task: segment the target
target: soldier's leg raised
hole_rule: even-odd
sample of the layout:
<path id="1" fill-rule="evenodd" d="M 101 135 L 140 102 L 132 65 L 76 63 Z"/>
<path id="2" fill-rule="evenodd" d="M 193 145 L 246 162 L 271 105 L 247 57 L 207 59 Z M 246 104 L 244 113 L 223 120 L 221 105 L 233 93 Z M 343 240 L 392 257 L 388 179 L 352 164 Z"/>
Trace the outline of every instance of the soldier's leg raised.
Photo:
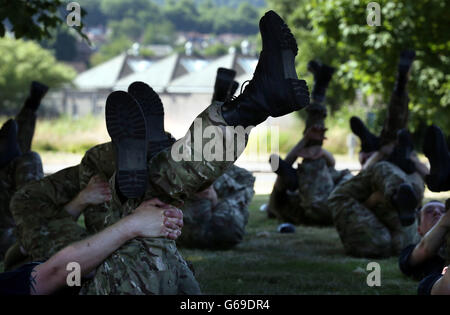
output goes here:
<path id="1" fill-rule="evenodd" d="M 214 103 L 203 112 L 190 128 L 186 137 L 182 139 L 181 144 L 189 142 L 193 150 L 188 154 L 189 158 L 178 160 L 172 149 L 167 149 L 154 156 L 149 163 L 147 172 L 149 180 L 147 191 L 143 199 L 158 197 L 166 202 L 180 205 L 186 197 L 207 187 L 233 164 L 245 147 L 247 138 L 244 132 L 239 133 L 245 137 L 236 142 L 235 129 L 226 127 L 240 127 L 244 128 L 261 123 L 269 116 L 278 117 L 299 109 L 309 104 L 309 97 L 305 81 L 298 80 L 295 70 L 294 60 L 297 50 L 295 40 L 289 30 L 279 16 L 271 11 L 262 18 L 260 23 L 263 40 L 263 49 L 253 79 L 246 88 L 243 94 L 231 101 L 223 103 Z M 203 150 L 207 142 L 202 137 L 206 135 L 219 134 L 220 140 L 225 140 L 225 149 L 221 158 L 214 158 L 210 160 L 204 157 Z M 141 200 L 129 200 L 131 209 L 138 205 Z M 127 214 L 119 207 L 114 210 Z M 196 132 L 200 132 L 200 137 Z"/>
<path id="2" fill-rule="evenodd" d="M 384 145 L 396 140 L 397 132 L 402 129 L 407 128 L 408 116 L 408 106 L 409 100 L 406 88 L 410 69 L 415 57 L 415 51 L 406 50 L 401 52 L 398 68 L 396 84 L 389 103 L 387 116 L 380 137 L 381 145 Z"/>
<path id="3" fill-rule="evenodd" d="M 29 152 L 31 150 L 32 140 L 34 135 L 36 120 L 36 112 L 40 104 L 42 99 L 48 91 L 48 87 L 41 83 L 33 81 L 30 86 L 30 91 L 29 95 L 26 100 L 24 105 L 19 113 L 15 118 L 18 124 L 18 139 L 20 148 L 23 153 Z"/>

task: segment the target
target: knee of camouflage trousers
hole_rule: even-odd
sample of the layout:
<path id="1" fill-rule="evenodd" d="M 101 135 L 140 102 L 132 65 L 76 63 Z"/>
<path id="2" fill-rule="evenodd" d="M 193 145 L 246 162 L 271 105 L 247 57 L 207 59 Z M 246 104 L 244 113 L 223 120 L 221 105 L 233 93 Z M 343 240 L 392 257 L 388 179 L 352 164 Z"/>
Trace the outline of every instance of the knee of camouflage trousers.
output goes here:
<path id="1" fill-rule="evenodd" d="M 389 196 L 396 189 L 396 185 L 409 181 L 408 177 L 398 168 L 387 162 L 379 162 L 369 169 L 361 171 L 358 175 L 337 187 L 330 196 L 328 205 L 332 208 L 334 221 L 346 250 L 353 255 L 366 257 L 385 257 L 397 254 L 406 246 L 417 241 L 416 224 L 404 228 L 400 223 L 396 209 L 392 206 L 388 198 L 371 209 L 366 208 L 363 204 L 373 192 L 380 191 Z"/>
<path id="2" fill-rule="evenodd" d="M 16 159 L 16 169 L 14 177 L 16 188 L 17 189 L 21 188 L 24 185 L 30 182 L 39 180 L 44 177 L 43 168 L 41 159 L 38 153 L 34 152 L 29 152 L 22 155 Z"/>
<path id="3" fill-rule="evenodd" d="M 334 223 L 338 232 L 346 253 L 352 256 L 359 257 L 387 257 L 392 255 L 391 241 L 392 241 L 390 232 L 377 218 L 373 213 L 358 202 L 349 198 L 348 199 L 336 197 L 332 195 L 329 200 L 329 204 L 334 210 Z"/>
<path id="4" fill-rule="evenodd" d="M 386 161 L 380 161 L 367 169 L 367 171 L 370 175 L 371 179 L 371 183 L 373 191 L 380 191 L 384 196 L 386 201 L 390 203 L 393 195 L 394 195 L 401 184 L 407 184 L 411 185 L 420 203 L 423 197 L 424 189 L 424 182 L 420 175 L 416 173 L 409 175 L 395 165 Z"/>

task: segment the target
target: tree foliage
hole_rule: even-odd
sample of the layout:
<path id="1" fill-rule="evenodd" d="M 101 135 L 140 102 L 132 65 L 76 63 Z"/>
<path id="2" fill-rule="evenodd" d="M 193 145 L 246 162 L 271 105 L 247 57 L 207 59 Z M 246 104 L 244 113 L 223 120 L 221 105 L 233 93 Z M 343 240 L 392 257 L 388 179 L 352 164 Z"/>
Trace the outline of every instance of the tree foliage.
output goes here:
<path id="1" fill-rule="evenodd" d="M 52 54 L 35 43 L 30 41 L 17 40 L 6 37 L 0 39 L 0 63 L 2 66 L 0 68 L 0 109 L 2 112 L 11 110 L 20 107 L 29 90 L 30 83 L 34 80 L 39 81 L 51 87 L 59 87 L 66 83 L 70 82 L 76 75 L 75 70 L 62 64 L 57 62 Z"/>
<path id="2" fill-rule="evenodd" d="M 0 0 L 0 37 L 4 36 L 7 29 L 10 28 L 16 38 L 22 38 L 41 40 L 52 37 L 52 30 L 57 29 L 66 24 L 66 17 L 69 12 L 66 11 L 66 2 L 61 0 L 54 0 L 50 1 L 46 0 Z M 82 31 L 83 23 L 81 25 L 72 27 L 86 40 L 88 39 Z M 83 16 L 87 13 L 82 9 L 80 14 Z"/>
<path id="3" fill-rule="evenodd" d="M 315 58 L 332 65 L 338 69 L 331 87 L 329 100 L 336 106 L 346 105 L 354 100 L 356 90 L 360 90 L 365 98 L 371 97 L 376 99 L 380 109 L 387 103 L 394 85 L 399 55 L 403 49 L 415 49 L 417 56 L 411 72 L 410 82 L 408 86 L 410 93 L 411 125 L 413 129 L 421 125 L 434 122 L 450 133 L 450 36 L 448 15 L 444 12 L 450 12 L 450 3 L 444 0 L 386 1 L 377 1 L 381 8 L 381 26 L 368 26 L 366 20 L 368 14 L 367 5 L 370 1 L 354 0 L 318 0 L 308 1 L 286 0 L 270 0 L 268 4 L 286 18 L 298 41 L 300 50 L 299 71 L 305 73 L 307 61 Z"/>

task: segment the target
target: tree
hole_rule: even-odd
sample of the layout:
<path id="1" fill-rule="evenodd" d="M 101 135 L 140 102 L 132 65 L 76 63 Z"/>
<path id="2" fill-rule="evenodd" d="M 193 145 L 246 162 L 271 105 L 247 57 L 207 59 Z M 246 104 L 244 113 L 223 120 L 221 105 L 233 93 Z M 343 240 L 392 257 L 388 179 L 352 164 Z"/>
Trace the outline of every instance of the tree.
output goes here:
<path id="1" fill-rule="evenodd" d="M 171 44 L 175 42 L 176 37 L 174 25 L 168 21 L 163 21 L 162 23 L 148 24 L 142 37 L 142 44 Z"/>
<path id="2" fill-rule="evenodd" d="M 48 49 L 54 51 L 54 54 L 57 60 L 61 61 L 65 61 L 69 62 L 75 60 L 78 54 L 77 47 L 77 38 L 70 30 L 62 29 L 61 30 L 51 32 L 54 34 L 51 39 L 47 39 L 39 43 L 43 48 Z"/>
<path id="3" fill-rule="evenodd" d="M 67 83 L 72 81 L 76 74 L 75 70 L 56 61 L 52 54 L 35 43 L 30 41 L 17 40 L 9 38 L 2 38 L 0 41 L 0 65 L 0 92 L 2 97 L 0 99 L 0 110 L 4 112 L 19 108 L 28 93 L 31 81 L 36 80 L 41 82 L 53 88 L 59 87 Z"/>
<path id="4" fill-rule="evenodd" d="M 16 38 L 24 38 L 40 40 L 51 37 L 51 31 L 60 27 L 66 24 L 66 18 L 63 12 L 70 13 L 66 11 L 66 2 L 59 0 L 46 1 L 42 0 L 0 0 L 0 37 L 4 37 L 6 29 L 10 28 Z M 86 36 L 82 31 L 83 23 L 81 25 L 73 27 L 83 38 L 89 42 Z M 87 12 L 82 9 L 80 13 L 83 17 Z"/>
<path id="5" fill-rule="evenodd" d="M 101 47 L 98 52 L 97 52 L 91 56 L 90 61 L 91 66 L 95 66 L 108 60 L 130 49 L 133 44 L 133 42 L 129 40 L 126 36 L 121 36 L 106 44 Z"/>
<path id="6" fill-rule="evenodd" d="M 379 102 L 385 107 L 394 84 L 399 54 L 404 49 L 411 48 L 416 50 L 417 57 L 412 70 L 409 84 L 411 117 L 411 128 L 417 128 L 423 122 L 429 123 L 434 122 L 450 133 L 450 57 L 450 38 L 448 17 L 444 13 L 450 11 L 450 2 L 442 0 L 388 1 L 377 1 L 381 7 L 381 26 L 369 26 L 366 22 L 368 1 L 356 0 L 327 0 L 303 1 L 285 0 L 277 1 L 269 0 L 270 5 L 286 18 L 299 43 L 301 65 L 299 71 L 304 73 L 308 59 L 317 58 L 338 68 L 331 90 L 336 105 L 343 105 L 353 101 L 356 89 L 360 90 L 365 97 L 378 97 Z M 334 92 L 337 83 L 339 86 Z"/>

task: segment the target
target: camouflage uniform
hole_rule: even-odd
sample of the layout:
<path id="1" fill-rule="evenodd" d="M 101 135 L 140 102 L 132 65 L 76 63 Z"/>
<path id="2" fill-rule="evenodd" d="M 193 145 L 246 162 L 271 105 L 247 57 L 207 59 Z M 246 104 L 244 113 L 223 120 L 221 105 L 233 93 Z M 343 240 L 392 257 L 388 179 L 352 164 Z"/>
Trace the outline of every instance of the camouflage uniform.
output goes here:
<path id="1" fill-rule="evenodd" d="M 338 171 L 333 167 L 327 166 L 325 158 L 321 158 L 316 160 L 305 160 L 298 166 L 297 171 L 299 183 L 299 187 L 297 191 L 293 192 L 286 190 L 281 184 L 280 179 L 275 185 L 269 200 L 268 211 L 275 215 L 278 219 L 295 224 L 316 225 L 332 225 L 333 223 L 331 210 L 328 206 L 328 197 L 336 185 L 353 177 L 348 170 Z"/>
<path id="2" fill-rule="evenodd" d="M 22 153 L 24 155 L 16 159 L 0 170 L 0 260 L 2 260 L 9 246 L 14 242 L 15 238 L 13 234 L 14 224 L 9 208 L 9 203 L 14 192 L 23 185 L 28 182 L 34 180 L 39 179 L 43 177 L 42 163 L 38 153 L 30 152 L 32 139 L 34 134 L 36 119 L 36 115 L 34 111 L 24 106 L 15 118 L 18 126 L 18 143 Z"/>
<path id="3" fill-rule="evenodd" d="M 196 161 L 197 154 L 202 155 L 204 145 L 211 140 L 193 137 L 199 121 L 202 125 L 200 131 L 202 135 L 206 127 L 216 131 L 224 141 L 226 149 L 237 145 L 236 136 L 232 134 L 222 116 L 220 108 L 222 103 L 215 102 L 205 110 L 191 126 L 186 136 L 171 147 L 160 152 L 148 162 L 148 171 L 149 181 L 146 194 L 143 198 L 128 200 L 122 205 L 114 188 L 112 201 L 102 206 L 91 207 L 85 210 L 86 227 L 91 234 L 118 221 L 122 217 L 131 213 L 142 201 L 154 198 L 158 198 L 167 203 L 180 206 L 187 197 L 207 188 L 231 166 L 243 150 L 235 150 L 230 162 L 225 160 L 225 152 L 222 161 L 218 160 L 208 161 L 203 158 Z M 95 277 L 84 286 L 80 294 L 199 294 L 200 290 L 193 274 L 184 260 L 178 252 L 174 241 L 162 238 L 141 238 L 129 241 L 106 260 L 98 267 Z M 80 165 L 80 188 L 83 189 L 93 175 L 98 174 L 110 179 L 111 186 L 115 188 L 115 179 L 113 175 L 115 170 L 115 161 L 112 143 L 105 143 L 91 149 L 87 152 Z M 190 146 L 192 150 L 188 160 L 174 161 L 171 151 L 181 141 Z M 247 140 L 246 136 L 244 146 Z"/>
<path id="4" fill-rule="evenodd" d="M 333 215 L 333 220 L 345 249 L 349 255 L 360 257 L 387 257 L 398 254 L 406 245 L 417 242 L 417 223 L 402 228 L 397 211 L 391 203 L 392 197 L 400 185 L 404 183 L 410 184 L 420 200 L 423 198 L 424 186 L 422 178 L 416 173 L 409 175 L 405 174 L 400 168 L 386 161 L 381 161 L 362 171 L 356 176 L 338 186 L 331 194 L 328 201 Z M 384 202 L 378 204 L 372 209 L 365 208 L 364 203 L 372 194 L 377 191 L 382 193 L 384 197 Z"/>
<path id="5" fill-rule="evenodd" d="M 321 102 L 313 101 L 310 105 L 305 108 L 307 115 L 303 134 L 305 134 L 308 129 L 315 125 L 325 128 L 325 119 L 327 116 L 327 110 L 325 105 Z M 324 140 L 320 141 L 314 140 L 312 141 L 310 140 L 306 146 L 317 145 L 322 145 Z"/>
<path id="6" fill-rule="evenodd" d="M 27 184 L 15 194 L 11 201 L 11 210 L 17 226 L 16 234 L 18 239 L 19 245 L 23 247 L 29 256 L 28 259 L 34 261 L 46 260 L 54 254 L 66 246 L 87 237 L 87 233 L 68 212 L 64 210 L 64 206 L 75 198 L 80 191 L 79 186 L 79 166 L 73 166 L 60 171 L 35 182 Z"/>
<path id="7" fill-rule="evenodd" d="M 400 95 L 394 91 L 391 96 L 388 108 L 387 116 L 380 136 L 381 141 L 381 145 L 384 145 L 394 141 L 397 139 L 397 132 L 402 129 L 407 127 L 409 112 L 408 106 L 409 100 L 408 95 L 406 91 L 400 94 Z"/>
<path id="8" fill-rule="evenodd" d="M 43 177 L 42 163 L 39 155 L 34 152 L 28 152 L 13 160 L 6 166 L 0 170 L 0 259 L 2 259 L 7 250 L 15 241 L 14 231 L 15 225 L 10 209 L 10 201 L 15 192 L 27 183 L 37 180 Z"/>
<path id="9" fill-rule="evenodd" d="M 177 240 L 177 244 L 181 246 L 200 248 L 223 249 L 227 249 L 241 242 L 245 233 L 245 227 L 248 221 L 248 206 L 253 198 L 254 192 L 253 188 L 255 179 L 253 175 L 246 170 L 233 165 L 229 170 L 215 181 L 213 186 L 218 196 L 218 203 L 214 208 L 210 199 L 202 198 L 189 198 L 182 207 L 184 224 L 181 235 Z"/>

